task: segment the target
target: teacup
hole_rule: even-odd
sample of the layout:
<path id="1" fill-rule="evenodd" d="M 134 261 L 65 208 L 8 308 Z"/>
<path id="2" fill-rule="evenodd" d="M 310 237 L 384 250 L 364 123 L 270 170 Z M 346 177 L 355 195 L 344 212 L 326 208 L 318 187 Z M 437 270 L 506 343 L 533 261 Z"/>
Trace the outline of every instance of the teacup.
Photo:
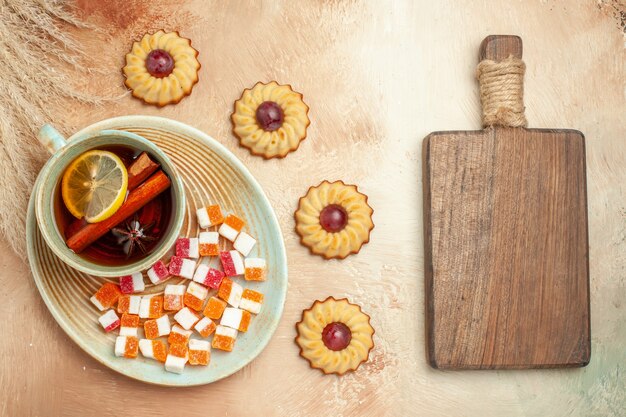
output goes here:
<path id="1" fill-rule="evenodd" d="M 173 164 L 163 151 L 150 141 L 134 133 L 115 130 L 103 130 L 95 134 L 83 135 L 74 135 L 67 140 L 50 125 L 44 125 L 38 135 L 39 141 L 49 150 L 52 155 L 40 172 L 34 189 L 35 209 L 38 226 L 45 241 L 54 254 L 71 267 L 92 275 L 104 277 L 114 277 L 127 275 L 147 269 L 166 254 L 174 244 L 180 232 L 184 220 L 185 208 L 185 196 L 183 184 Z M 169 222 L 158 243 L 150 253 L 131 263 L 120 265 L 112 265 L 96 262 L 73 252 L 67 245 L 64 237 L 59 229 L 55 215 L 55 198 L 58 198 L 58 189 L 65 170 L 72 161 L 80 155 L 89 150 L 112 147 L 113 146 L 123 146 L 146 152 L 156 162 L 171 181 L 170 190 L 165 192 L 171 192 L 171 210 Z"/>

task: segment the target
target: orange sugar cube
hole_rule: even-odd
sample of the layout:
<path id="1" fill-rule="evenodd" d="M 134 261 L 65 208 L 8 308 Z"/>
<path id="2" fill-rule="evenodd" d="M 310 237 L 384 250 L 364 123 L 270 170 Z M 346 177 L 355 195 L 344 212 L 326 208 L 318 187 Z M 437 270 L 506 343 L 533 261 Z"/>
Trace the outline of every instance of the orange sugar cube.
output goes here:
<path id="1" fill-rule="evenodd" d="M 207 366 L 210 361 L 210 352 L 201 350 L 189 350 L 189 365 L 202 365 Z"/>
<path id="2" fill-rule="evenodd" d="M 233 286 L 233 281 L 229 278 L 225 277 L 222 281 L 222 282 L 218 290 L 217 296 L 221 299 L 225 301 L 228 301 L 229 296 Z"/>
<path id="3" fill-rule="evenodd" d="M 115 344 L 115 355 L 119 357 L 123 356 L 127 358 L 136 358 L 138 354 L 139 346 L 139 342 L 137 337 L 131 336 L 117 336 Z"/>
<path id="4" fill-rule="evenodd" d="M 155 296 L 150 299 L 150 305 L 149 310 L 150 318 L 154 318 L 162 316 L 164 312 L 163 303 L 163 296 Z"/>
<path id="5" fill-rule="evenodd" d="M 156 318 L 151 320 L 146 320 L 144 324 L 144 329 L 145 337 L 148 339 L 155 339 L 159 337 L 158 332 L 158 326 L 156 322 Z"/>
<path id="6" fill-rule="evenodd" d="M 247 332 L 251 319 L 251 315 L 248 311 L 242 310 L 242 316 L 239 328 L 238 330 L 243 332 Z"/>
<path id="7" fill-rule="evenodd" d="M 130 296 L 126 295 L 127 296 L 120 296 L 118 300 L 117 312 L 121 314 L 126 313 L 128 313 L 130 308 Z"/>
<path id="8" fill-rule="evenodd" d="M 242 219 L 234 215 L 230 214 L 224 220 L 224 221 L 218 230 L 218 233 L 229 241 L 234 242 L 237 237 L 243 228 L 245 223 Z"/>
<path id="9" fill-rule="evenodd" d="M 215 335 L 212 341 L 212 346 L 213 348 L 221 350 L 230 352 L 233 350 L 235 341 L 234 339 L 219 335 Z"/>
<path id="10" fill-rule="evenodd" d="M 243 293 L 242 294 L 242 299 L 246 299 L 253 302 L 262 303 L 264 299 L 264 294 L 261 293 L 253 290 L 248 289 L 244 289 Z"/>
<path id="11" fill-rule="evenodd" d="M 207 207 L 207 211 L 211 226 L 215 225 L 220 224 L 224 221 L 224 217 L 222 213 L 221 209 L 219 205 L 211 205 Z"/>
<path id="12" fill-rule="evenodd" d="M 219 205 L 211 205 L 206 207 L 202 207 L 196 210 L 196 214 L 198 223 L 201 228 L 204 229 L 220 224 L 225 220 L 222 214 L 221 209 Z"/>
<path id="13" fill-rule="evenodd" d="M 206 338 L 210 336 L 215 330 L 216 329 L 216 325 L 211 319 L 207 317 L 203 317 L 194 327 L 202 337 Z"/>
<path id="14" fill-rule="evenodd" d="M 237 335 L 237 330 L 233 329 L 220 325 L 218 325 L 212 343 L 213 348 L 229 352 L 233 350 L 235 342 Z"/>
<path id="15" fill-rule="evenodd" d="M 226 302 L 230 305 L 234 307 L 238 307 L 241 301 L 243 291 L 243 287 L 237 283 L 228 278 L 224 278 L 218 290 L 218 297 Z"/>
<path id="16" fill-rule="evenodd" d="M 137 330 L 139 326 L 139 318 L 137 315 L 133 315 L 125 313 L 123 313 L 120 321 L 121 325 L 119 334 L 122 336 L 137 336 Z"/>
<path id="17" fill-rule="evenodd" d="M 163 296 L 143 296 L 140 303 L 139 316 L 141 318 L 157 318 L 161 317 L 164 313 L 163 304 Z"/>
<path id="18" fill-rule="evenodd" d="M 208 257 L 213 256 L 218 256 L 220 251 L 219 246 L 218 244 L 200 244 L 199 247 L 199 252 L 200 256 Z"/>
<path id="19" fill-rule="evenodd" d="M 169 349 L 169 354 L 180 358 L 187 358 L 188 356 L 188 348 L 186 344 L 180 344 L 176 343 L 174 344 L 170 344 Z"/>
<path id="20" fill-rule="evenodd" d="M 265 271 L 264 269 L 254 268 L 247 268 L 245 271 L 245 279 L 248 281 L 264 281 L 265 279 Z"/>
<path id="21" fill-rule="evenodd" d="M 193 339 L 195 340 L 190 340 L 189 347 L 189 363 L 192 365 L 202 365 L 207 366 L 210 361 L 210 345 L 208 341 L 197 340 Z"/>
<path id="22" fill-rule="evenodd" d="M 165 362 L 167 354 L 167 349 L 166 344 L 162 341 L 158 340 L 154 340 L 152 341 L 153 345 L 153 351 L 154 359 L 155 359 L 161 362 Z"/>
<path id="23" fill-rule="evenodd" d="M 232 214 L 230 214 L 224 219 L 223 223 L 229 226 L 238 232 L 240 232 L 243 228 L 245 224 L 245 221 L 237 216 Z"/>
<path id="24" fill-rule="evenodd" d="M 210 297 L 208 302 L 203 312 L 204 316 L 215 320 L 219 319 L 222 315 L 227 305 L 227 303 L 215 297 Z"/>
<path id="25" fill-rule="evenodd" d="M 192 331 L 183 329 L 180 325 L 173 325 L 168 338 L 168 343 L 173 344 L 186 344 L 189 342 Z"/>
<path id="26" fill-rule="evenodd" d="M 118 300 L 117 311 L 121 314 L 126 313 L 134 315 L 138 315 L 139 313 L 140 302 L 142 297 L 137 295 L 121 295 Z"/>
<path id="27" fill-rule="evenodd" d="M 254 314 L 258 314 L 260 312 L 264 297 L 262 293 L 252 290 L 248 289 L 244 289 L 242 294 L 242 298 L 239 307 L 240 308 Z"/>
<path id="28" fill-rule="evenodd" d="M 108 282 L 103 284 L 90 300 L 101 312 L 105 310 L 112 307 L 118 300 L 122 294 L 119 286 Z"/>
<path id="29" fill-rule="evenodd" d="M 144 324 L 144 332 L 147 339 L 154 339 L 158 337 L 163 336 L 170 334 L 170 323 L 169 316 L 164 315 L 157 319 L 146 320 Z"/>
<path id="30" fill-rule="evenodd" d="M 201 232 L 198 237 L 199 241 L 199 252 L 200 256 L 218 256 L 220 251 L 219 246 L 219 234 L 216 232 Z"/>
<path id="31" fill-rule="evenodd" d="M 166 285 L 164 292 L 164 310 L 171 311 L 177 311 L 183 308 L 183 297 L 185 293 L 186 287 L 183 285 Z"/>
<path id="32" fill-rule="evenodd" d="M 205 300 L 208 295 L 208 289 L 202 285 L 192 281 L 188 285 L 186 293 L 184 295 L 184 305 L 196 311 L 202 310 Z"/>
<path id="33" fill-rule="evenodd" d="M 244 276 L 247 281 L 266 281 L 266 261 L 261 258 L 246 258 L 244 262 Z"/>
<path id="34" fill-rule="evenodd" d="M 143 339 L 139 341 L 139 347 L 144 357 L 151 358 L 157 360 L 161 362 L 165 362 L 167 355 L 167 346 L 163 341 L 159 340 L 149 340 Z"/>
<path id="35" fill-rule="evenodd" d="M 197 311 L 201 310 L 203 306 L 203 300 L 200 299 L 190 294 L 186 293 L 184 296 L 184 305 Z"/>
<path id="36" fill-rule="evenodd" d="M 121 326 L 124 327 L 138 327 L 139 325 L 139 319 L 138 315 L 134 315 L 125 313 L 123 313 L 121 319 Z"/>

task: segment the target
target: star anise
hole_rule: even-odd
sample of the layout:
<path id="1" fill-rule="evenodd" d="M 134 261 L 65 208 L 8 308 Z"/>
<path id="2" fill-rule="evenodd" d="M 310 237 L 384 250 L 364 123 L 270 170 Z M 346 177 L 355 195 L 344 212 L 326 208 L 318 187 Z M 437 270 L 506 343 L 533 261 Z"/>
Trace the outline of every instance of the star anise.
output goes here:
<path id="1" fill-rule="evenodd" d="M 146 252 L 146 244 L 155 240 L 156 237 L 146 234 L 150 232 L 156 223 L 152 222 L 144 226 L 141 225 L 136 214 L 133 219 L 134 220 L 127 221 L 123 227 L 117 227 L 112 229 L 111 231 L 117 238 L 117 242 L 119 245 L 123 245 L 123 250 L 127 258 L 131 257 L 136 250 L 141 250 L 142 254 Z"/>

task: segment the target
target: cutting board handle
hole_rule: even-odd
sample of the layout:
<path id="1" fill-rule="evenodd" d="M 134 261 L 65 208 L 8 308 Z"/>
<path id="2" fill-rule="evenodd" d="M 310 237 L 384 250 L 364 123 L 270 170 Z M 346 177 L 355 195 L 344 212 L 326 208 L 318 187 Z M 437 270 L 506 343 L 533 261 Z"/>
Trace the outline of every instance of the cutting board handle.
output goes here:
<path id="1" fill-rule="evenodd" d="M 523 96 L 523 79 L 526 68 L 522 60 L 523 47 L 521 37 L 512 35 L 490 35 L 482 41 L 479 51 L 479 58 L 480 62 L 477 71 L 480 88 L 480 95 L 483 113 L 482 121 L 484 127 L 498 126 L 509 127 L 526 127 L 525 110 Z"/>
<path id="2" fill-rule="evenodd" d="M 481 42 L 479 53 L 479 61 L 486 59 L 499 62 L 511 56 L 515 58 L 522 59 L 523 47 L 522 40 L 519 36 L 511 35 L 489 35 Z"/>

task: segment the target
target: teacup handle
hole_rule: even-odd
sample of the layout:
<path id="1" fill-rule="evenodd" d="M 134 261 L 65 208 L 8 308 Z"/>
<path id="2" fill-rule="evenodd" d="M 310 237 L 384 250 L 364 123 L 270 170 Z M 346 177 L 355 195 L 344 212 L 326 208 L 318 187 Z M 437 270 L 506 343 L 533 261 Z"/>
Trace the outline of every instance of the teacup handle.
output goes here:
<path id="1" fill-rule="evenodd" d="M 48 151 L 53 154 L 61 148 L 67 144 L 66 139 L 53 127 L 49 124 L 45 124 L 40 130 L 38 134 L 38 139 L 41 144 L 45 146 Z"/>

